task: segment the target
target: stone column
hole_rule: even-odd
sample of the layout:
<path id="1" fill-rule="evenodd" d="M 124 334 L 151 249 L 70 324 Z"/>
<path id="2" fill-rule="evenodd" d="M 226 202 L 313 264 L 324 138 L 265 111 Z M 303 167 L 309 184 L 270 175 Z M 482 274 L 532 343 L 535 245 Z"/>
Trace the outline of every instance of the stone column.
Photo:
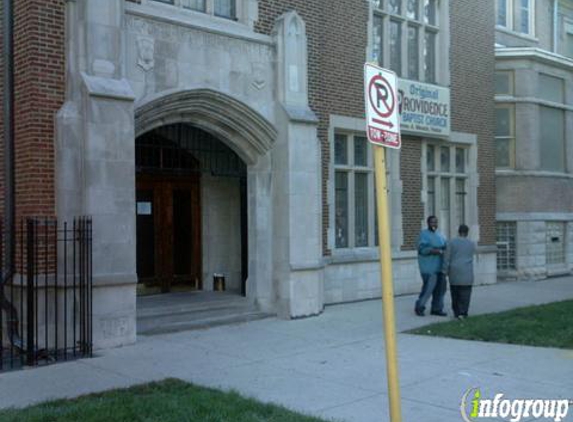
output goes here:
<path id="1" fill-rule="evenodd" d="M 271 180 L 271 153 L 265 155 L 258 158 L 257 163 L 248 167 L 247 184 L 248 208 L 248 235 L 249 277 L 246 285 L 248 298 L 254 301 L 262 311 L 270 312 L 274 310 L 276 293 L 271 282 L 273 277 L 272 268 L 273 232 L 271 223 L 272 219 L 273 202 Z"/>
<path id="2" fill-rule="evenodd" d="M 135 263 L 135 179 L 134 146 L 134 96 L 128 81 L 123 78 L 122 45 L 123 0 L 67 0 L 67 55 L 68 61 L 66 102 L 57 117 L 57 212 L 59 218 L 68 220 L 80 214 L 93 217 L 93 279 L 94 285 L 93 310 L 94 348 L 111 347 L 135 342 L 135 300 L 136 272 Z"/>
<path id="3" fill-rule="evenodd" d="M 277 127 L 279 134 L 273 153 L 274 222 L 274 282 L 278 289 L 278 310 L 280 316 L 290 318 L 314 315 L 322 311 L 324 303 L 323 270 L 321 224 L 321 157 L 317 131 L 318 120 L 308 105 L 307 41 L 304 21 L 294 12 L 289 12 L 278 18 L 273 33 L 277 49 Z"/>

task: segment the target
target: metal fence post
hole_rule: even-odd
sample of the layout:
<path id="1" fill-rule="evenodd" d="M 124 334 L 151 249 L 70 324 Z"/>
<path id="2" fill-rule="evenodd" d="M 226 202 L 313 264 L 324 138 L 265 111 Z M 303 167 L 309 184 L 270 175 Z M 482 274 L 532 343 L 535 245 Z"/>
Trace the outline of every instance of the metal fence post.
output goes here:
<path id="1" fill-rule="evenodd" d="M 27 283 L 26 287 L 27 295 L 26 299 L 27 305 L 27 333 L 26 356 L 27 365 L 33 365 L 35 360 L 34 343 L 34 328 L 35 314 L 34 312 L 35 302 L 34 298 L 35 294 L 34 290 L 35 262 L 35 239 L 34 220 L 30 219 L 27 219 Z"/>
<path id="2" fill-rule="evenodd" d="M 4 242 L 5 227 L 0 217 L 0 372 L 31 366 L 47 365 L 62 359 L 67 360 L 71 352 L 75 358 L 92 357 L 93 340 L 92 229 L 92 220 L 88 217 L 74 218 L 73 229 L 65 222 L 61 231 L 56 219 L 28 218 L 21 220 L 17 232 L 18 238 L 17 273 L 9 272 L 2 258 L 6 251 Z M 18 277 L 18 283 L 12 283 L 12 277 Z M 53 291 L 53 302 L 50 297 Z M 39 230 L 43 227 L 44 233 Z M 43 300 L 40 293 L 44 294 Z"/>

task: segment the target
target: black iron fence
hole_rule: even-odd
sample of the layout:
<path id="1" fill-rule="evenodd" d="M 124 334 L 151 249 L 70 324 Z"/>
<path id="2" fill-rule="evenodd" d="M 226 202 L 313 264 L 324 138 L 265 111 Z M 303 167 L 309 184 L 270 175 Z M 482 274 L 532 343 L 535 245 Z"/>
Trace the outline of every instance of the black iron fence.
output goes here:
<path id="1" fill-rule="evenodd" d="M 43 365 L 92 355 L 92 223 L 90 218 L 83 217 L 60 225 L 53 219 L 26 219 L 13 232 L 15 256 L 6 261 L 2 246 L 8 237 L 5 228 L 0 227 L 0 258 L 0 273 L 2 277 L 0 281 L 0 371 L 4 371 L 29 366 Z M 13 262 L 12 268 L 5 268 L 5 262 Z"/>

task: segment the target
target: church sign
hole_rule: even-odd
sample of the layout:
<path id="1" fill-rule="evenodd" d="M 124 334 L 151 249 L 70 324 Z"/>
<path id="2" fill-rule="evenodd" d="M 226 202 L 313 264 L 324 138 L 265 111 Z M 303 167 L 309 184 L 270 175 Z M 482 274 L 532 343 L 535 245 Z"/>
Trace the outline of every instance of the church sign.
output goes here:
<path id="1" fill-rule="evenodd" d="M 450 105 L 450 92 L 449 88 L 408 80 L 398 79 L 398 91 L 401 131 L 407 133 L 424 136 L 437 137 L 448 137 L 450 134 L 450 124 L 451 120 Z"/>

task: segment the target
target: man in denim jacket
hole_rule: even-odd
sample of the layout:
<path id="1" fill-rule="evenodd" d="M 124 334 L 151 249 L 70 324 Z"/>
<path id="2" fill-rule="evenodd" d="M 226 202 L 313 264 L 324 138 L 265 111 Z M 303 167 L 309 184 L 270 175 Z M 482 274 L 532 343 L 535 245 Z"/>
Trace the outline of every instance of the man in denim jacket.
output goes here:
<path id="1" fill-rule="evenodd" d="M 423 284 L 421 292 L 415 305 L 415 313 L 419 316 L 424 316 L 426 304 L 430 296 L 432 296 L 431 311 L 432 315 L 444 316 L 448 315 L 443 311 L 444 301 L 444 297 L 447 286 L 445 278 L 442 272 L 443 260 L 443 255 L 446 248 L 446 241 L 443 235 L 437 231 L 438 225 L 438 220 L 436 216 L 430 216 L 427 220 L 428 229 L 423 229 L 419 236 L 418 243 L 418 262 Z"/>

